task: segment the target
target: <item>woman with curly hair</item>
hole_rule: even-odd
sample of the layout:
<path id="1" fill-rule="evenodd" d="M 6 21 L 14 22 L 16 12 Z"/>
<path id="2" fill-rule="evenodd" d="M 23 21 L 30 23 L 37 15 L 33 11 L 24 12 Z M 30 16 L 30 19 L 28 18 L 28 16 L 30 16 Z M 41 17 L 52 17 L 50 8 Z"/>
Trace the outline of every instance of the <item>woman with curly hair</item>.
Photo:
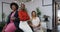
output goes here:
<path id="1" fill-rule="evenodd" d="M 19 20 L 20 22 L 18 15 L 18 5 L 16 3 L 12 3 L 11 2 L 10 7 L 12 10 L 12 11 L 8 17 L 7 23 L 4 27 L 2 31 L 3 32 L 15 32 L 16 29 L 19 29 Z M 20 28 L 20 30 L 21 30 L 21 29 Z"/>

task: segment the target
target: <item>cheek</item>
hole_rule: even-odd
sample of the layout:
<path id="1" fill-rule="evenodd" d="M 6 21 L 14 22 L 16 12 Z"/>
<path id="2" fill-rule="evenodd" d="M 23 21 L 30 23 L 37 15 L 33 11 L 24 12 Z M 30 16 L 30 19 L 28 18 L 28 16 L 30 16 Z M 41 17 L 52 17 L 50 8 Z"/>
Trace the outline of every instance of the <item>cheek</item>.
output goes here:
<path id="1" fill-rule="evenodd" d="M 35 17 L 35 14 L 34 15 Z"/>
<path id="2" fill-rule="evenodd" d="M 32 14 L 35 15 L 35 13 Z"/>
<path id="3" fill-rule="evenodd" d="M 13 8 L 16 10 L 16 7 Z"/>
<path id="4" fill-rule="evenodd" d="M 34 12 L 33 15 L 34 16 L 35 16 Z"/>
<path id="5" fill-rule="evenodd" d="M 24 8 L 26 6 L 23 5 L 20 7 Z"/>
<path id="6" fill-rule="evenodd" d="M 17 9 L 15 8 L 17 7 L 12 7 L 13 10 Z"/>
<path id="7" fill-rule="evenodd" d="M 13 5 L 12 8 L 14 11 L 16 8 L 16 6 Z"/>

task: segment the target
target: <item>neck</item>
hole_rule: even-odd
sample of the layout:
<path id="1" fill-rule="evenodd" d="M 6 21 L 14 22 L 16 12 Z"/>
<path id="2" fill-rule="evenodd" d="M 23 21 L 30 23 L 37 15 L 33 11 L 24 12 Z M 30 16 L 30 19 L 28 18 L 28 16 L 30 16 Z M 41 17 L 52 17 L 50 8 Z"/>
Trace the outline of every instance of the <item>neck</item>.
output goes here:
<path id="1" fill-rule="evenodd" d="M 34 16 L 32 16 L 32 18 L 37 18 Z"/>
<path id="2" fill-rule="evenodd" d="M 16 10 L 13 10 L 14 13 Z"/>
<path id="3" fill-rule="evenodd" d="M 24 9 L 20 8 L 22 9 L 20 10 L 26 10 Z"/>
<path id="4" fill-rule="evenodd" d="M 22 11 L 26 11 L 27 10 L 21 9 Z"/>

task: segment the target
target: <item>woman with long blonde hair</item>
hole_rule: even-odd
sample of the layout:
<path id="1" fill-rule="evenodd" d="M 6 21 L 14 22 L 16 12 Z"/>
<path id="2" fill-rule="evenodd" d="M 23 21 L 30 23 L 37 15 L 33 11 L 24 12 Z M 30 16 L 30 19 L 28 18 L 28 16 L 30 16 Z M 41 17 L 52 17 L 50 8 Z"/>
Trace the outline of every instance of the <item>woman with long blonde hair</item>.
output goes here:
<path id="1" fill-rule="evenodd" d="M 37 15 L 35 11 L 32 11 L 31 16 L 32 14 L 31 25 L 30 23 L 31 27 L 33 27 L 34 32 L 40 32 L 40 20 L 38 16 L 37 18 Z"/>

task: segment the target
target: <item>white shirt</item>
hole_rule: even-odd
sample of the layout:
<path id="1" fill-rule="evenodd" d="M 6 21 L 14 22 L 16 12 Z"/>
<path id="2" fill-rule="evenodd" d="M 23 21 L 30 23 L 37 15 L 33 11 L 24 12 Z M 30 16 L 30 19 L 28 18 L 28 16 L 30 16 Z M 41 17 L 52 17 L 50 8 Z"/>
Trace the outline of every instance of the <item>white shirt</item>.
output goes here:
<path id="1" fill-rule="evenodd" d="M 32 19 L 32 24 L 36 26 L 38 26 L 40 21 L 40 20 L 37 16 L 36 19 Z"/>

